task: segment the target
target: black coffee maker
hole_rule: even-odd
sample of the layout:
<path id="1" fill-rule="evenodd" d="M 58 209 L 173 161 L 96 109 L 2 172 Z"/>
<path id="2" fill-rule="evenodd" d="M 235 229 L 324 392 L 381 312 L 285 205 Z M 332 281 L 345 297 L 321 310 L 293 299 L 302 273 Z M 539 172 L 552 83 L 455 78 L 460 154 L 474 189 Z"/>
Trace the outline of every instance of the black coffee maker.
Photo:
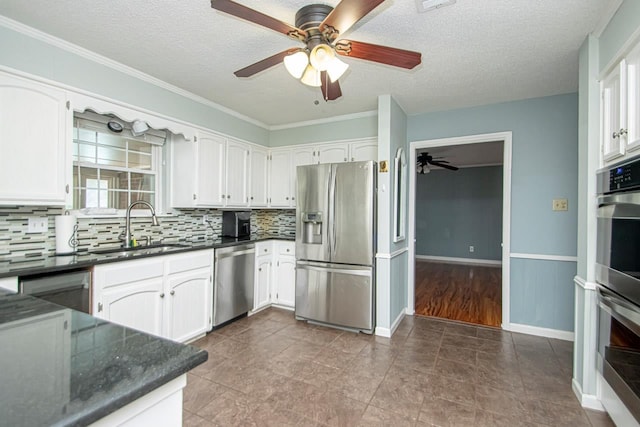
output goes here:
<path id="1" fill-rule="evenodd" d="M 222 236 L 229 237 L 242 237 L 249 236 L 251 232 L 250 217 L 250 211 L 223 211 L 222 232 Z"/>

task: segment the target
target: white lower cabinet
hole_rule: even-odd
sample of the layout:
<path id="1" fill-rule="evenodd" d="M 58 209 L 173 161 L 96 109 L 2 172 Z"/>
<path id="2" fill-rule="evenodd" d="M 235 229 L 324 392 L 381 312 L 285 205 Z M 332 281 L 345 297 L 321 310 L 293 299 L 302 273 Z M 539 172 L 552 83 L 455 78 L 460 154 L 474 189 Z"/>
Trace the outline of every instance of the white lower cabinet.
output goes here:
<path id="1" fill-rule="evenodd" d="M 290 307 L 295 307 L 295 257 L 289 256 L 281 256 L 276 263 L 274 271 L 274 288 L 273 303 L 278 305 Z"/>
<path id="2" fill-rule="evenodd" d="M 269 305 L 270 301 L 272 265 L 272 258 L 271 254 L 266 256 L 256 256 L 255 286 L 254 305 L 254 310 L 258 310 Z"/>
<path id="3" fill-rule="evenodd" d="M 198 251 L 94 266 L 93 285 L 93 315 L 122 325 L 181 342 L 185 342 L 202 335 L 211 328 L 212 290 L 212 270 L 213 250 Z"/>
<path id="4" fill-rule="evenodd" d="M 293 309 L 295 305 L 295 242 L 275 240 L 268 240 L 256 243 L 256 252 L 254 290 L 254 311 L 258 310 L 272 304 Z"/>

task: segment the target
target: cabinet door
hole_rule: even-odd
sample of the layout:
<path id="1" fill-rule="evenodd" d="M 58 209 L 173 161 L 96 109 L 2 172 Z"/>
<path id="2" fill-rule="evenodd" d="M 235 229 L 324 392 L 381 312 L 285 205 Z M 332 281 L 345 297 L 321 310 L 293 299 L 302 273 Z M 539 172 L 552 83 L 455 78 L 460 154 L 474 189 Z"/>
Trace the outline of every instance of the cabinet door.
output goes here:
<path id="1" fill-rule="evenodd" d="M 254 310 L 264 307 L 270 303 L 271 268 L 272 264 L 272 256 L 260 256 L 256 258 L 255 285 Z"/>
<path id="2" fill-rule="evenodd" d="M 274 281 L 275 293 L 276 291 L 274 302 L 279 305 L 291 307 L 295 307 L 295 257 L 281 256 L 276 264 Z"/>
<path id="3" fill-rule="evenodd" d="M 162 318 L 164 301 L 166 297 L 163 291 L 163 276 L 151 279 L 134 282 L 104 289 L 101 297 L 102 311 L 94 314 L 94 315 L 116 323 L 155 335 L 162 336 Z"/>
<path id="4" fill-rule="evenodd" d="M 68 109 L 65 92 L 54 88 L 5 74 L 0 74 L 0 174 L 0 204 L 33 204 L 64 205 L 69 191 L 67 179 L 71 171 L 71 156 L 66 155 L 70 152 L 71 138 L 70 132 L 72 116 Z"/>
<path id="5" fill-rule="evenodd" d="M 194 198 L 196 206 L 222 206 L 224 202 L 223 195 L 227 195 L 224 190 L 225 178 L 225 142 L 224 138 L 213 134 L 201 133 L 197 139 L 197 183 Z"/>
<path id="6" fill-rule="evenodd" d="M 348 144 L 332 144 L 318 147 L 318 163 L 335 163 L 344 162 L 348 161 Z"/>
<path id="7" fill-rule="evenodd" d="M 271 207 L 290 207 L 292 202 L 291 199 L 291 177 L 290 173 L 291 163 L 291 155 L 290 151 L 273 151 L 270 156 L 270 193 L 269 198 Z"/>
<path id="8" fill-rule="evenodd" d="M 350 161 L 377 161 L 378 157 L 378 149 L 377 140 L 372 140 L 370 141 L 366 141 L 354 143 L 350 143 Z"/>
<path id="9" fill-rule="evenodd" d="M 230 140 L 227 142 L 226 161 L 226 193 L 225 202 L 226 206 L 236 206 L 245 207 L 249 205 L 248 191 L 250 150 L 248 145 Z"/>
<path id="10" fill-rule="evenodd" d="M 251 151 L 251 158 L 250 169 L 251 181 L 249 196 L 250 206 L 255 207 L 267 207 L 268 171 L 268 151 L 254 147 Z"/>
<path id="11" fill-rule="evenodd" d="M 208 329 L 212 301 L 209 296 L 211 291 L 211 268 L 201 268 L 182 273 L 173 274 L 168 276 L 166 290 L 169 294 L 164 296 L 168 301 L 165 321 L 164 336 L 179 342 L 185 342 L 205 333 Z"/>
<path id="12" fill-rule="evenodd" d="M 621 156 L 624 154 L 624 146 L 619 135 L 619 131 L 621 128 L 621 116 L 623 112 L 621 106 L 624 104 L 621 98 L 623 77 L 621 74 L 623 67 L 619 67 L 602 82 L 602 127 L 603 157 L 605 161 L 609 161 Z"/>
<path id="13" fill-rule="evenodd" d="M 196 196 L 198 175 L 196 174 L 198 161 L 198 144 L 194 141 L 188 141 L 181 135 L 173 135 L 169 145 L 170 151 L 170 206 L 173 208 L 189 208 L 196 205 Z"/>
<path id="14" fill-rule="evenodd" d="M 640 145 L 640 44 L 627 56 L 627 127 L 626 125 L 627 133 L 626 137 L 627 141 L 627 148 L 629 151 L 637 149 Z"/>
<path id="15" fill-rule="evenodd" d="M 293 161 L 292 163 L 294 170 L 295 175 L 295 167 L 302 165 L 308 165 L 317 163 L 316 151 L 315 148 L 310 146 L 311 147 L 298 147 L 293 150 L 292 157 Z"/>

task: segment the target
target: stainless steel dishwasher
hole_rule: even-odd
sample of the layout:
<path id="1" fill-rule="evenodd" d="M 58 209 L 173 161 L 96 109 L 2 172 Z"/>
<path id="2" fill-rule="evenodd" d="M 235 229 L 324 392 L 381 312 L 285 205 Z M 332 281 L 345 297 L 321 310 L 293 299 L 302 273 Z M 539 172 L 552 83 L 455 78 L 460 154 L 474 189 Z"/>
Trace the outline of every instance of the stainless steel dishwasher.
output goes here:
<path id="1" fill-rule="evenodd" d="M 253 308 L 254 296 L 254 278 L 255 244 L 244 244 L 214 250 L 214 267 L 213 312 L 213 328 L 244 314 Z"/>

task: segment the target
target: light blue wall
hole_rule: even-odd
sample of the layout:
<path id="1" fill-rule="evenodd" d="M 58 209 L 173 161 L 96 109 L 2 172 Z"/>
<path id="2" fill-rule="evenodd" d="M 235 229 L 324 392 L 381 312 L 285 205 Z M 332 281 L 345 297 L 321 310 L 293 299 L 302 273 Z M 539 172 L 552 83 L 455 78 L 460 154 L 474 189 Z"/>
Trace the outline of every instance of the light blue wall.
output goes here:
<path id="1" fill-rule="evenodd" d="M 511 262 L 510 288 L 511 323 L 521 324 L 566 331 L 574 331 L 574 288 L 573 281 L 576 271 L 576 263 L 529 259 L 521 259 L 513 258 Z"/>
<path id="2" fill-rule="evenodd" d="M 389 329 L 407 305 L 408 281 L 408 268 L 406 252 L 396 257 L 390 257 L 394 252 L 405 249 L 407 244 L 406 239 L 399 242 L 393 242 L 394 225 L 393 220 L 393 180 L 395 164 L 392 160 L 398 148 L 408 149 L 407 130 L 407 115 L 390 95 L 379 96 L 378 125 L 378 159 L 389 161 L 389 172 L 382 172 L 378 174 L 378 253 L 387 255 L 377 259 L 377 317 L 378 327 Z M 405 223 L 408 214 L 405 208 Z"/>
<path id="3" fill-rule="evenodd" d="M 502 260 L 502 183 L 503 177 L 502 166 L 489 166 L 486 167 L 462 168 L 455 172 L 446 170 L 433 170 L 427 174 L 418 174 L 416 182 L 416 225 L 416 255 L 423 255 L 490 260 Z M 474 253 L 469 253 L 469 246 L 474 246 Z"/>
<path id="4" fill-rule="evenodd" d="M 270 146 L 275 147 L 342 140 L 347 139 L 354 139 L 377 136 L 378 128 L 378 119 L 377 114 L 372 114 L 362 117 L 349 118 L 343 119 L 339 118 L 329 123 L 321 123 L 270 131 Z"/>
<path id="5" fill-rule="evenodd" d="M 55 81 L 171 117 L 179 119 L 245 140 L 267 146 L 269 142 L 269 134 L 268 130 L 220 110 L 174 93 L 170 91 L 87 59 L 78 55 L 4 27 L 0 26 L 0 65 L 5 66 Z"/>
<path id="6" fill-rule="evenodd" d="M 576 256 L 577 228 L 577 151 L 578 101 L 577 94 L 566 94 L 457 110 L 408 116 L 408 141 L 421 141 L 433 139 L 508 131 L 512 132 L 511 253 L 571 256 Z M 573 322 L 567 322 L 558 311 L 567 310 L 573 320 L 573 277 L 576 265 L 572 264 L 573 274 L 566 276 L 553 273 L 559 268 L 570 269 L 563 262 L 557 261 L 563 267 L 555 267 L 552 261 L 538 265 L 546 270 L 537 273 L 561 282 L 545 283 L 554 293 L 539 293 L 535 282 L 529 279 L 518 269 L 528 267 L 522 261 L 512 262 L 510 292 L 514 302 L 520 301 L 523 294 L 532 297 L 528 301 L 536 310 L 549 311 L 544 315 L 519 314 L 520 306 L 511 304 L 510 316 L 512 324 L 523 320 L 528 325 L 573 331 Z M 568 212 L 552 212 L 551 207 L 553 198 L 568 198 L 569 208 Z"/>
<path id="7" fill-rule="evenodd" d="M 624 0 L 599 38 L 599 57 L 600 71 L 604 71 L 604 68 L 613 61 L 617 60 L 616 56 L 623 46 L 640 27 L 640 1 L 636 0 Z"/>
<path id="8" fill-rule="evenodd" d="M 512 207 L 511 252 L 576 256 L 577 224 L 577 94 L 567 94 L 491 105 L 473 108 L 408 116 L 408 141 L 414 141 L 506 131 L 513 131 L 512 152 L 512 184 L 511 201 Z M 569 212 L 552 212 L 551 207 L 553 198 L 568 198 Z"/>

